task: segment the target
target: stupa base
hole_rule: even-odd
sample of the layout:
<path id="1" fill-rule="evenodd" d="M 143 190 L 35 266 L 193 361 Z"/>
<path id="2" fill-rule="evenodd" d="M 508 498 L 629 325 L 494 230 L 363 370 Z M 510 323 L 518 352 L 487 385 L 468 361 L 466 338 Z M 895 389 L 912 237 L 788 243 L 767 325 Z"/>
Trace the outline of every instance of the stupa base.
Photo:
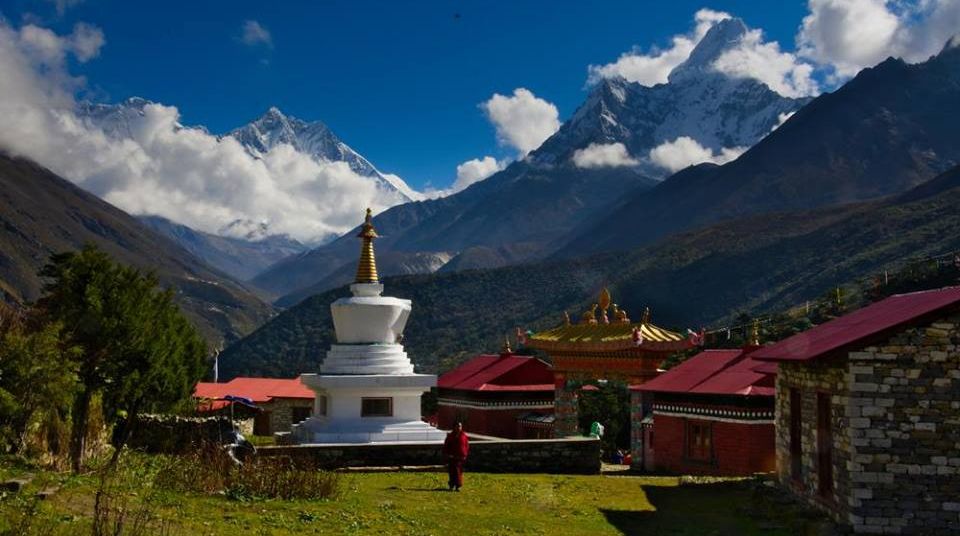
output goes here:
<path id="1" fill-rule="evenodd" d="M 293 427 L 294 440 L 299 444 L 389 443 L 412 442 L 422 443 L 427 442 L 443 442 L 446 436 L 445 432 L 421 421 L 382 423 L 362 423 L 358 426 L 355 422 L 349 423 L 323 422 L 319 419 L 309 419 Z"/>

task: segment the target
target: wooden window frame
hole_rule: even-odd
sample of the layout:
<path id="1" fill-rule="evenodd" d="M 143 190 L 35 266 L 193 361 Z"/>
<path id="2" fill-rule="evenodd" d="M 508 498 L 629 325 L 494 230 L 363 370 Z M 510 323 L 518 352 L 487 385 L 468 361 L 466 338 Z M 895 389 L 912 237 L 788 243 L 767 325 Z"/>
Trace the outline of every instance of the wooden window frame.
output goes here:
<path id="1" fill-rule="evenodd" d="M 711 421 L 696 419 L 684 419 L 684 443 L 683 447 L 684 455 L 684 459 L 689 462 L 704 464 L 712 464 L 715 460 L 715 455 L 713 433 L 713 424 Z M 699 447 L 700 452 L 697 452 L 697 448 L 693 443 L 695 429 L 706 433 L 701 436 L 707 438 L 707 445 Z M 706 450 L 705 454 L 702 450 Z"/>
<path id="2" fill-rule="evenodd" d="M 361 397 L 361 418 L 372 418 L 393 417 L 393 397 Z M 373 414 L 365 412 L 364 406 L 367 401 L 383 401 L 387 401 L 388 408 L 386 413 L 373 413 Z"/>
<path id="3" fill-rule="evenodd" d="M 798 387 L 790 387 L 788 403 L 789 405 L 789 421 L 788 425 L 789 435 L 789 443 L 788 447 L 789 451 L 790 474 L 791 480 L 795 483 L 802 483 L 803 473 L 803 447 L 802 443 L 803 439 L 802 427 L 803 411 L 803 391 Z"/>
<path id="4" fill-rule="evenodd" d="M 816 437 L 817 469 L 818 482 L 817 487 L 817 493 L 821 499 L 832 501 L 835 489 L 834 480 L 834 452 L 833 443 L 834 437 L 833 414 L 832 393 L 819 390 L 816 394 L 817 407 L 816 414 L 816 424 L 817 428 Z M 828 433 L 826 438 L 822 437 L 822 425 L 825 421 Z"/>

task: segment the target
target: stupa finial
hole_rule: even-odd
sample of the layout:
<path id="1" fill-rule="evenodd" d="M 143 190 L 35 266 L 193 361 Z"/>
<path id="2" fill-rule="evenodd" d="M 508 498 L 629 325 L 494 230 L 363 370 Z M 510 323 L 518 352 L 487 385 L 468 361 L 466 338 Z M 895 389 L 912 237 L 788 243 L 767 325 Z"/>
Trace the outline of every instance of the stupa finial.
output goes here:
<path id="1" fill-rule="evenodd" d="M 356 276 L 355 283 L 379 283 L 378 277 L 373 244 L 373 238 L 379 238 L 372 223 L 372 210 L 367 207 L 365 221 L 360 232 L 357 236 L 362 239 L 362 244 Z"/>

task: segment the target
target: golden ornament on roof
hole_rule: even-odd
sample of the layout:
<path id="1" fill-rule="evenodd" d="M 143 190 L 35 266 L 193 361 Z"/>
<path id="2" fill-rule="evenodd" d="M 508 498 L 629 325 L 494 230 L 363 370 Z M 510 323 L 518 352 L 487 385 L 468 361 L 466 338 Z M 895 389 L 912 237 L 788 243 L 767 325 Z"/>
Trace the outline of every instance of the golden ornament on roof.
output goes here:
<path id="1" fill-rule="evenodd" d="M 641 318 L 641 324 L 645 325 L 650 323 L 651 316 L 651 312 L 649 307 L 645 307 L 643 314 Z"/>
<path id="2" fill-rule="evenodd" d="M 630 323 L 630 320 L 627 315 L 627 312 L 623 309 L 618 308 L 617 304 L 613 304 L 613 314 L 615 323 Z"/>
<path id="3" fill-rule="evenodd" d="M 605 312 L 609 308 L 611 301 L 611 297 L 608 290 L 605 286 L 601 291 L 599 297 L 598 304 L 601 311 Z"/>
<path id="4" fill-rule="evenodd" d="M 589 324 L 597 324 L 596 315 L 596 311 L 598 304 L 594 303 L 589 310 L 585 311 L 582 315 L 582 322 Z"/>

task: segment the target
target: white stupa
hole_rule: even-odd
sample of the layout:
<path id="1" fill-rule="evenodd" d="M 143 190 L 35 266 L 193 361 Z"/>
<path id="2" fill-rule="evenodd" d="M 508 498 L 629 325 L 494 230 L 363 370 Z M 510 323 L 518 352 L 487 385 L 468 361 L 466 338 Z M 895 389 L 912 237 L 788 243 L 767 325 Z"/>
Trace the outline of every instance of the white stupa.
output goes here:
<path id="1" fill-rule="evenodd" d="M 293 428 L 293 435 L 299 443 L 375 443 L 408 441 L 425 442 L 442 441 L 446 434 L 421 420 L 421 395 L 437 384 L 436 375 L 417 374 L 400 341 L 412 307 L 410 300 L 381 296 L 384 287 L 378 280 L 372 239 L 377 238 L 369 208 L 359 236 L 363 242 L 355 283 L 350 286 L 353 297 L 339 299 L 330 305 L 338 344 L 332 345 L 320 367 L 320 374 L 301 374 L 301 381 L 316 393 L 313 415 Z"/>

